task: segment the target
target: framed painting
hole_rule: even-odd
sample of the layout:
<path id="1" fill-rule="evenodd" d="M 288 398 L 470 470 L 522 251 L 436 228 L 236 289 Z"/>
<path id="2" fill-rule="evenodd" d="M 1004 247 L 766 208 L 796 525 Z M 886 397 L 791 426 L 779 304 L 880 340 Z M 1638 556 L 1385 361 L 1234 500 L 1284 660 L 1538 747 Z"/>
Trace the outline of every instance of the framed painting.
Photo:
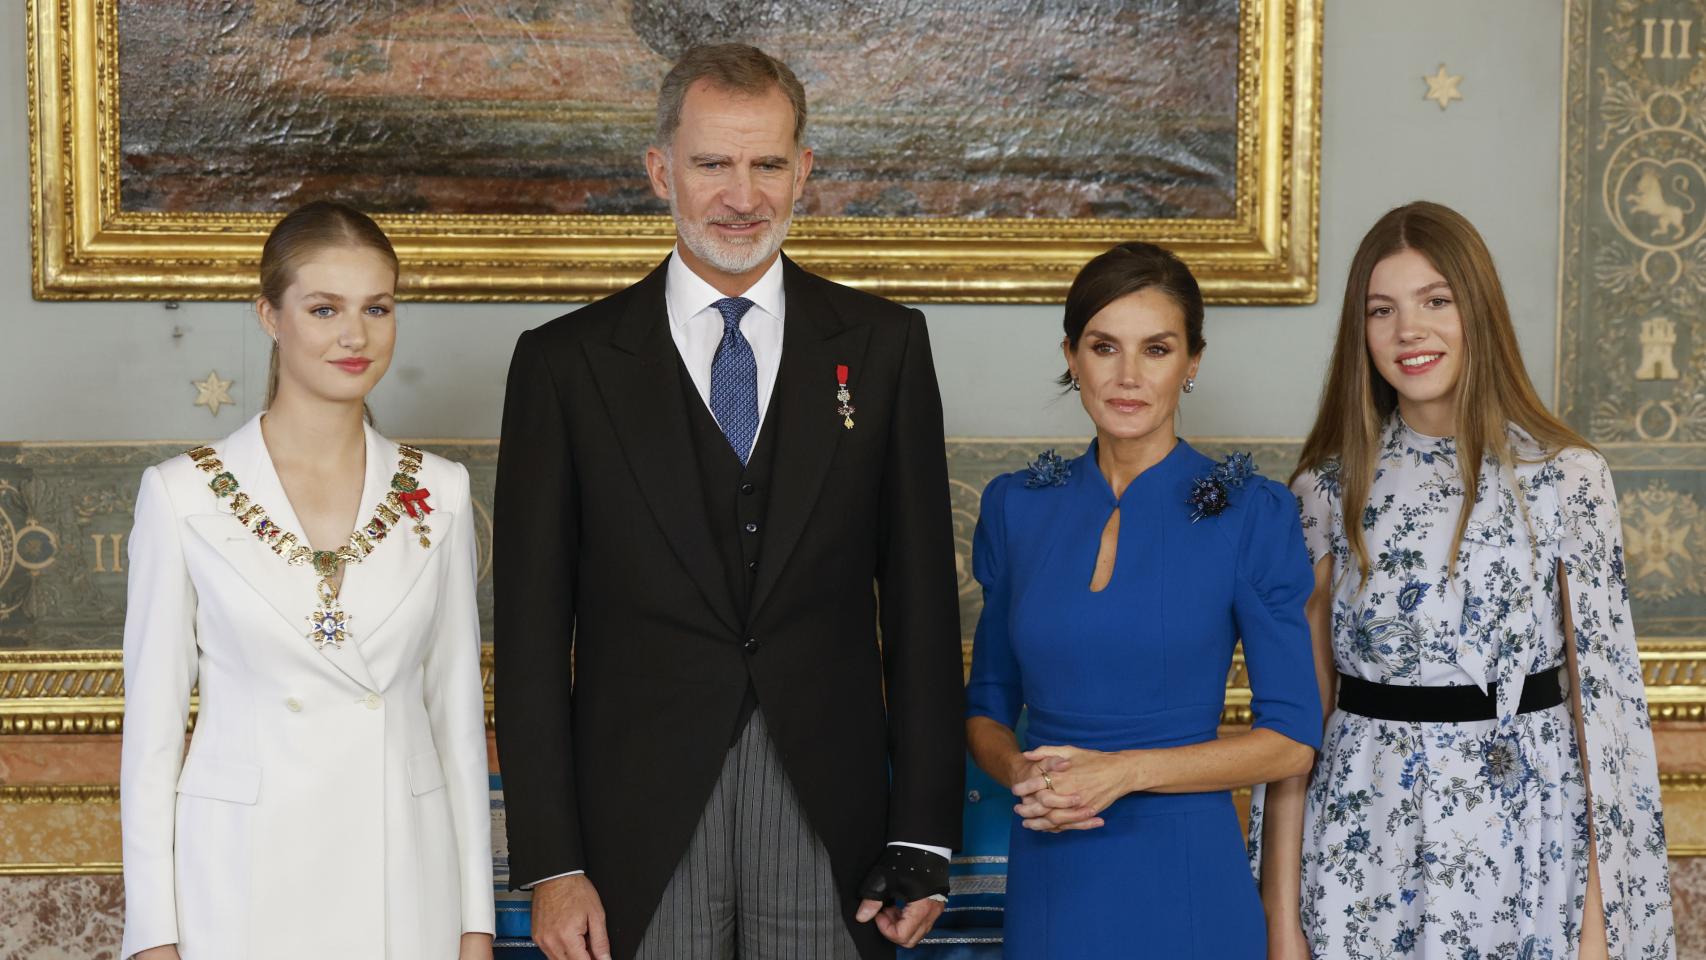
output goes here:
<path id="1" fill-rule="evenodd" d="M 1214 302 L 1312 302 L 1316 292 L 1321 0 L 1065 1 L 1043 5 L 985 0 L 385 0 L 27 0 L 34 292 L 41 299 L 208 299 L 252 297 L 259 247 L 272 221 L 302 201 L 331 195 L 376 214 L 403 256 L 405 295 L 424 300 L 581 300 L 636 281 L 669 250 L 674 226 L 646 183 L 640 158 L 653 133 L 657 82 L 685 47 L 730 38 L 754 43 L 790 63 L 806 85 L 817 166 L 790 233 L 789 254 L 827 276 L 895 298 L 918 301 L 1046 301 L 1059 299 L 1079 265 L 1114 242 L 1141 238 L 1169 245 L 1191 261 Z"/>

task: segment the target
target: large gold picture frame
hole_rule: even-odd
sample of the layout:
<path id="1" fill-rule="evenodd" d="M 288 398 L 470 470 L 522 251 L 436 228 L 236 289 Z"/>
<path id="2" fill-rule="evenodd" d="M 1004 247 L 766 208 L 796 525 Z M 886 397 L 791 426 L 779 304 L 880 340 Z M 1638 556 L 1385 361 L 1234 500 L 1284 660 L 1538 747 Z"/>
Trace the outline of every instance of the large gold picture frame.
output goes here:
<path id="1" fill-rule="evenodd" d="M 1079 265 L 1114 242 L 1143 238 L 1170 246 L 1193 264 L 1208 299 L 1218 303 L 1308 303 L 1316 299 L 1322 6 L 1320 0 L 1245 0 L 1239 6 L 1237 150 L 1234 215 L 1224 219 L 1130 219 L 797 217 L 787 246 L 791 257 L 836 280 L 909 301 L 1046 302 L 1060 299 Z M 26 0 L 34 295 L 39 299 L 240 299 L 252 297 L 260 244 L 277 213 L 172 213 L 127 211 L 121 202 L 119 115 L 119 0 Z M 409 214 L 380 216 L 402 258 L 404 296 L 430 301 L 574 301 L 600 296 L 636 281 L 668 252 L 674 229 L 666 216 Z"/>

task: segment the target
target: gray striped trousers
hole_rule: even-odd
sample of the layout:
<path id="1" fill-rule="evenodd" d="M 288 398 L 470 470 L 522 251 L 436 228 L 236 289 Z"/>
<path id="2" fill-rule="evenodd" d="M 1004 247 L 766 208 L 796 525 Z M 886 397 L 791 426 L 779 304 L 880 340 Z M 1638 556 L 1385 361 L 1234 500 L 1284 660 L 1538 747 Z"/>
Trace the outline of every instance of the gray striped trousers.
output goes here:
<path id="1" fill-rule="evenodd" d="M 637 960 L 856 960 L 858 953 L 844 923 L 827 852 L 809 826 L 764 723 L 762 709 L 755 709 L 737 743 L 732 747 L 689 846 L 667 886 L 637 953 Z"/>

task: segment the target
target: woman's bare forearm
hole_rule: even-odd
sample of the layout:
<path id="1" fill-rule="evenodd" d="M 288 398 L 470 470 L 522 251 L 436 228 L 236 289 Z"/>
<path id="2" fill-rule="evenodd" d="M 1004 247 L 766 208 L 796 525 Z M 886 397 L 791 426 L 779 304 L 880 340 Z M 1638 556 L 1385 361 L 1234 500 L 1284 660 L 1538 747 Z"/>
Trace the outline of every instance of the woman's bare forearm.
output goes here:
<path id="1" fill-rule="evenodd" d="M 1266 791 L 1261 843 L 1260 891 L 1271 930 L 1288 930 L 1301 923 L 1301 855 L 1309 774 L 1270 782 Z M 1326 557 L 1315 566 L 1315 587 L 1304 610 L 1310 629 L 1323 712 L 1324 727 L 1334 708 L 1338 677 L 1332 650 L 1331 625 L 1332 559 Z"/>
<path id="2" fill-rule="evenodd" d="M 1560 589 L 1559 607 L 1562 611 L 1563 645 L 1569 678 L 1569 702 L 1582 772 L 1588 841 L 1588 873 L 1582 918 L 1581 960 L 1596 960 L 1608 956 L 1606 926 L 1598 872 L 1597 835 L 1592 791 L 1590 753 L 1587 745 L 1584 718 L 1580 695 L 1580 671 L 1576 647 L 1568 580 L 1561 560 L 1557 566 L 1557 579 Z"/>
<path id="3" fill-rule="evenodd" d="M 1266 790 L 1261 842 L 1262 848 L 1260 891 L 1270 929 L 1281 927 L 1289 929 L 1300 924 L 1301 884 L 1301 851 L 1307 775 L 1268 783 Z"/>
<path id="4" fill-rule="evenodd" d="M 1228 790 L 1306 773 L 1313 761 L 1313 749 L 1269 729 L 1256 730 L 1182 747 L 1122 751 L 1116 753 L 1126 769 L 1122 775 L 1129 792 L 1183 793 Z M 968 747 L 976 764 L 1005 787 L 1011 787 L 1023 778 L 1031 763 L 1025 758 L 1012 729 L 988 718 L 974 717 L 967 720 Z"/>
<path id="5" fill-rule="evenodd" d="M 1180 747 L 1129 751 L 1123 752 L 1132 764 L 1132 792 L 1181 793 L 1229 790 L 1306 774 L 1313 762 L 1314 752 L 1312 748 L 1271 730 L 1258 728 L 1245 733 Z"/>
<path id="6" fill-rule="evenodd" d="M 1027 765 L 1013 729 L 987 717 L 972 717 L 967 720 L 967 735 L 968 747 L 977 765 L 1003 786 L 1010 789 L 1021 777 L 1021 770 Z"/>

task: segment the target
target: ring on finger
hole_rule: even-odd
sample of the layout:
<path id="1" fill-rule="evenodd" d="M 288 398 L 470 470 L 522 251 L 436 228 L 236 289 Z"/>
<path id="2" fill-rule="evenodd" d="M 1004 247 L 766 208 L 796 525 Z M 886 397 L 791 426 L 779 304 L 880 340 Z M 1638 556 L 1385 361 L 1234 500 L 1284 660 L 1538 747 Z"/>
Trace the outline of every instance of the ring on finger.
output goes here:
<path id="1" fill-rule="evenodd" d="M 1042 778 L 1045 784 L 1046 788 L 1052 791 L 1054 790 L 1054 784 L 1051 775 L 1044 771 Z"/>

